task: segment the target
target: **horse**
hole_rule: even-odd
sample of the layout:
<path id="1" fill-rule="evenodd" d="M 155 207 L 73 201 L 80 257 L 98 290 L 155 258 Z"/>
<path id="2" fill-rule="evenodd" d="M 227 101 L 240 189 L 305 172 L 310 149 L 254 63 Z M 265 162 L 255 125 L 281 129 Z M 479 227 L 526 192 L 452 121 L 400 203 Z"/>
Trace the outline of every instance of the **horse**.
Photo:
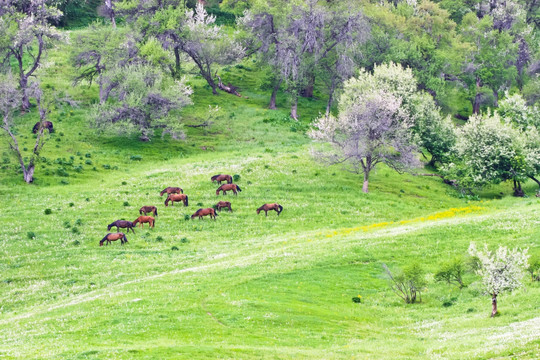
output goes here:
<path id="1" fill-rule="evenodd" d="M 129 229 L 127 231 L 128 233 L 130 229 L 134 234 L 134 230 L 133 227 L 135 226 L 132 222 L 123 220 L 118 220 L 108 225 L 107 229 L 109 232 L 111 228 L 115 226 L 117 227 L 117 233 L 119 230 L 119 228 L 125 228 Z"/>
<path id="2" fill-rule="evenodd" d="M 54 132 L 53 125 L 54 124 L 50 121 L 44 121 L 41 123 L 42 122 L 37 122 L 34 126 L 32 131 L 35 135 L 40 129 L 40 125 L 43 129 L 46 129 L 50 132 L 48 133 Z"/>
<path id="3" fill-rule="evenodd" d="M 231 203 L 227 201 L 219 201 L 215 206 L 215 208 L 219 211 L 221 211 L 222 208 L 228 208 L 229 212 L 232 212 Z"/>
<path id="4" fill-rule="evenodd" d="M 153 213 L 154 216 L 158 216 L 157 208 L 154 206 L 142 206 L 139 211 L 141 216 L 144 212 L 144 215 L 147 215 L 147 213 Z"/>
<path id="5" fill-rule="evenodd" d="M 237 195 L 237 189 L 240 193 L 242 191 L 240 187 L 238 185 L 234 184 L 223 184 L 225 185 L 221 185 L 216 191 L 216 195 L 219 195 L 219 192 L 222 191 L 224 196 L 226 193 L 226 191 L 232 190 L 235 195 Z"/>
<path id="6" fill-rule="evenodd" d="M 174 205 L 174 201 L 175 202 L 183 201 L 185 207 L 186 206 L 187 208 L 188 204 L 188 196 L 185 194 L 169 194 L 165 202 L 165 206 L 167 207 L 170 200 L 172 206 Z"/>
<path id="7" fill-rule="evenodd" d="M 280 204 L 274 203 L 270 204 L 265 204 L 256 210 L 258 215 L 260 212 L 261 211 L 265 211 L 266 217 L 269 210 L 274 210 L 276 211 L 278 216 L 279 216 L 283 209 L 283 208 Z"/>
<path id="8" fill-rule="evenodd" d="M 195 217 L 199 217 L 199 221 L 203 216 L 210 215 L 211 218 L 215 218 L 213 219 L 216 220 L 216 216 L 219 216 L 213 208 L 208 208 L 202 209 L 203 208 L 199 209 L 191 216 L 191 219 L 194 219 Z"/>
<path id="9" fill-rule="evenodd" d="M 149 223 L 149 226 L 153 228 L 155 224 L 155 218 L 154 218 L 150 216 L 139 216 L 134 222 L 133 220 L 133 224 L 135 227 L 137 223 L 140 223 L 141 228 L 143 228 L 143 223 Z"/>
<path id="10" fill-rule="evenodd" d="M 183 195 L 183 189 L 179 187 L 168 187 L 166 188 L 160 192 L 160 196 L 163 196 L 164 193 L 171 194 L 171 193 L 175 193 L 177 194 L 182 193 Z"/>
<path id="11" fill-rule="evenodd" d="M 224 174 L 220 174 L 218 175 L 212 176 L 211 179 L 212 182 L 216 182 L 220 185 L 222 181 L 227 181 L 228 185 L 232 183 L 232 179 L 231 175 Z"/>
<path id="12" fill-rule="evenodd" d="M 106 240 L 107 244 L 107 245 L 111 243 L 111 241 L 115 241 L 119 239 L 121 240 L 121 245 L 128 242 L 128 241 L 124 233 L 108 233 L 100 242 L 99 244 L 101 247 Z"/>

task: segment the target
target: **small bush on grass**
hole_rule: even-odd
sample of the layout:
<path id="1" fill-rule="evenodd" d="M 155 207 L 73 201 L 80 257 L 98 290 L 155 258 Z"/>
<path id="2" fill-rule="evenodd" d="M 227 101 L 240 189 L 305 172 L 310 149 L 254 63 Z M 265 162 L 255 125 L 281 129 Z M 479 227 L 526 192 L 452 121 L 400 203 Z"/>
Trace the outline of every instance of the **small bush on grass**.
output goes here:
<path id="1" fill-rule="evenodd" d="M 405 267 L 402 271 L 399 271 L 394 275 L 384 263 L 383 267 L 391 282 L 391 288 L 397 296 L 404 300 L 406 304 L 421 302 L 421 291 L 427 284 L 425 277 L 425 272 L 419 263 L 411 263 Z"/>

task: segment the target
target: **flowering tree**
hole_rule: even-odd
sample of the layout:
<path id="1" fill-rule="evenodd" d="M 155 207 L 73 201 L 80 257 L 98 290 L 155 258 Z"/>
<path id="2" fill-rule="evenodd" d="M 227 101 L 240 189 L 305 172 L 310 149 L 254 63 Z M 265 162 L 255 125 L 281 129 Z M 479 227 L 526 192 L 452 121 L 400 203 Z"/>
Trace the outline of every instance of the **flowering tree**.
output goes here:
<path id="1" fill-rule="evenodd" d="M 338 117 L 325 116 L 318 119 L 309 135 L 313 140 L 330 143 L 334 151 L 315 152 L 316 156 L 333 164 L 340 163 L 348 165 L 349 170 L 356 173 L 362 172 L 364 180 L 362 190 L 367 193 L 370 173 L 379 163 L 384 163 L 399 172 L 417 164 L 418 160 L 415 155 L 416 147 L 414 143 L 411 129 L 413 125 L 413 120 L 407 107 L 403 106 L 403 94 L 407 92 L 411 84 L 400 82 L 400 72 L 393 73 L 395 65 L 382 66 L 375 69 L 374 74 L 370 74 L 362 70 L 359 77 L 348 80 L 344 87 L 344 92 L 340 99 L 339 112 Z M 383 74 L 389 69 L 391 74 L 387 74 L 389 81 L 385 81 Z"/>
<path id="2" fill-rule="evenodd" d="M 469 249 L 470 255 L 479 259 L 480 266 L 476 272 L 481 276 L 485 292 L 492 296 L 492 309 L 491 318 L 497 314 L 497 296 L 503 292 L 510 292 L 522 286 L 521 280 L 525 274 L 525 268 L 528 266 L 527 261 L 528 260 L 527 249 L 523 250 L 517 249 L 510 250 L 501 245 L 496 252 L 489 251 L 486 243 L 483 250 L 479 250 L 474 243 L 471 243 Z"/>

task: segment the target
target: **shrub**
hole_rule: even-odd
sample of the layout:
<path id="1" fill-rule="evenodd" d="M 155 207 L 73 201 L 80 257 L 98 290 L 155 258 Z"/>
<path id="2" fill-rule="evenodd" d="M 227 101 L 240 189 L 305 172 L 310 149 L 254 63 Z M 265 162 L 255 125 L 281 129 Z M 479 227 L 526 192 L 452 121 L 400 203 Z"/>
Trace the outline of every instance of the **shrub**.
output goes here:
<path id="1" fill-rule="evenodd" d="M 74 207 L 74 203 L 72 202 L 70 202 L 69 205 L 69 207 Z"/>
<path id="2" fill-rule="evenodd" d="M 142 156 L 140 155 L 131 155 L 130 158 L 130 160 L 135 161 L 140 161 L 142 160 Z"/>
<path id="3" fill-rule="evenodd" d="M 47 215 L 52 214 L 52 210 L 48 208 L 44 210 L 44 214 Z"/>
<path id="4" fill-rule="evenodd" d="M 173 251 L 177 251 L 180 249 L 176 246 L 172 246 L 171 249 Z"/>
<path id="5" fill-rule="evenodd" d="M 440 266 L 439 270 L 435 274 L 435 280 L 439 282 L 447 282 L 448 284 L 455 283 L 458 285 L 459 289 L 465 287 L 462 277 L 465 272 L 465 268 L 463 260 L 461 257 L 456 257 L 452 259 L 444 262 Z"/>
<path id="6" fill-rule="evenodd" d="M 70 222 L 71 221 L 68 220 L 64 221 L 63 226 L 66 228 L 70 228 L 71 226 Z"/>
<path id="7" fill-rule="evenodd" d="M 528 266 L 526 270 L 531 276 L 531 281 L 540 281 L 540 256 L 536 255 L 537 256 L 531 256 L 528 261 Z"/>
<path id="8" fill-rule="evenodd" d="M 79 240 L 75 240 L 72 244 L 75 246 L 81 245 L 80 244 Z"/>
<path id="9" fill-rule="evenodd" d="M 36 237 L 35 233 L 30 231 L 31 232 L 27 232 L 27 238 L 31 240 L 36 238 Z"/>
<path id="10" fill-rule="evenodd" d="M 81 219 L 77 219 L 75 222 L 75 225 L 80 226 L 81 226 L 83 222 L 82 221 Z"/>
<path id="11" fill-rule="evenodd" d="M 187 243 L 190 241 L 186 238 L 184 236 L 181 240 L 182 243 Z"/>
<path id="12" fill-rule="evenodd" d="M 88 158 L 85 162 L 86 165 L 92 165 L 92 161 L 89 159 Z"/>
<path id="13" fill-rule="evenodd" d="M 102 166 L 103 168 L 109 170 L 107 169 L 111 169 L 111 166 L 108 164 L 103 164 Z"/>
<path id="14" fill-rule="evenodd" d="M 421 265 L 415 262 L 408 265 L 401 271 L 399 271 L 395 276 L 384 263 L 383 266 L 384 269 L 391 281 L 391 288 L 397 296 L 403 299 L 407 303 L 421 302 L 421 292 L 427 283 L 425 279 L 425 272 Z"/>
<path id="15" fill-rule="evenodd" d="M 128 206 L 130 205 L 128 201 L 124 201 L 123 206 L 127 207 Z"/>
<path id="16" fill-rule="evenodd" d="M 184 220 L 190 220 L 191 219 L 190 215 L 186 215 L 188 214 L 184 215 Z"/>
<path id="17" fill-rule="evenodd" d="M 352 301 L 355 303 L 362 303 L 362 296 L 360 295 L 356 295 L 358 296 L 352 297 Z"/>
<path id="18" fill-rule="evenodd" d="M 239 181 L 240 179 L 240 175 L 236 174 L 233 175 L 233 180 L 235 183 Z"/>
<path id="19" fill-rule="evenodd" d="M 161 242 L 164 241 L 163 237 L 159 236 L 157 236 L 156 239 L 157 242 Z"/>
<path id="20" fill-rule="evenodd" d="M 72 233 L 77 234 L 81 233 L 80 232 L 78 228 L 76 227 L 74 227 L 71 229 Z"/>
<path id="21" fill-rule="evenodd" d="M 85 156 L 86 158 L 90 158 L 93 156 L 89 153 L 86 153 Z"/>
<path id="22" fill-rule="evenodd" d="M 64 185 L 68 185 L 69 183 L 69 181 L 65 179 L 62 179 L 60 182 L 60 184 Z"/>

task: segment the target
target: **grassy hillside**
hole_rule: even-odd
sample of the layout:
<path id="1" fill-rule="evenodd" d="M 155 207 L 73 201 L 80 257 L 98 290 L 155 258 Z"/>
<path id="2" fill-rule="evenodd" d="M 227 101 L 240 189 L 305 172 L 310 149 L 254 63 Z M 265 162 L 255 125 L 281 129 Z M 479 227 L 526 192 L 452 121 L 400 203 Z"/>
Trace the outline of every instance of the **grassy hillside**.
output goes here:
<path id="1" fill-rule="evenodd" d="M 529 247 L 531 253 L 540 253 L 537 198 L 515 199 L 501 194 L 510 194 L 510 184 L 491 188 L 476 201 L 463 199 L 439 179 L 397 174 L 382 166 L 372 175 L 369 194 L 362 194 L 359 176 L 342 171 L 339 166 L 326 167 L 311 160 L 308 140 L 301 130 L 324 108 L 324 99 L 300 102 L 301 124 L 286 120 L 287 106 L 285 95 L 278 98 L 282 111 L 265 110 L 269 91 L 264 88 L 263 73 L 247 64 L 222 70 L 223 78 L 240 86 L 245 99 L 223 94 L 214 97 L 200 79 L 193 80 L 195 105 L 184 111 L 187 123 L 198 124 L 209 105 L 220 105 L 222 115 L 208 131 L 189 128 L 187 141 L 179 142 L 158 138 L 146 143 L 112 134 L 98 134 L 88 127 L 88 109 L 96 95 L 96 88 L 70 87 L 71 69 L 65 47 L 52 52 L 42 72 L 46 88 L 69 94 L 81 103 L 78 109 L 56 107 L 50 115 L 57 129 L 46 146 L 34 185 L 24 185 L 3 142 L 0 147 L 5 159 L 0 180 L 0 199 L 5 208 L 0 235 L 0 357 L 13 359 L 320 358 L 426 359 L 537 358 L 540 354 L 539 284 L 526 280 L 524 289 L 499 297 L 500 317 L 489 319 L 490 297 L 482 296 L 477 277 L 467 273 L 465 290 L 432 281 L 440 261 L 465 253 L 471 241 L 497 246 Z M 391 292 L 381 264 L 397 269 L 419 260 L 428 271 L 429 283 L 420 304 L 406 305 Z M 120 218 L 135 220 L 142 205 L 157 205 L 159 213 L 154 230 L 145 227 L 127 235 L 129 243 L 98 247 L 109 223 Z M 216 196 L 210 176 L 220 173 L 239 174 L 240 195 Z M 199 207 L 210 207 L 223 197 L 232 202 L 233 213 L 222 212 L 216 220 L 185 220 Z M 158 192 L 167 186 L 181 186 L 189 197 L 189 206 L 164 206 Z M 274 212 L 257 216 L 254 209 L 267 202 L 279 202 L 285 209 L 279 218 Z M 18 130 L 22 134 L 29 133 L 36 116 L 30 112 Z M 25 143 L 30 144 L 33 136 L 26 134 Z M 360 294 L 362 303 L 351 301 Z"/>

